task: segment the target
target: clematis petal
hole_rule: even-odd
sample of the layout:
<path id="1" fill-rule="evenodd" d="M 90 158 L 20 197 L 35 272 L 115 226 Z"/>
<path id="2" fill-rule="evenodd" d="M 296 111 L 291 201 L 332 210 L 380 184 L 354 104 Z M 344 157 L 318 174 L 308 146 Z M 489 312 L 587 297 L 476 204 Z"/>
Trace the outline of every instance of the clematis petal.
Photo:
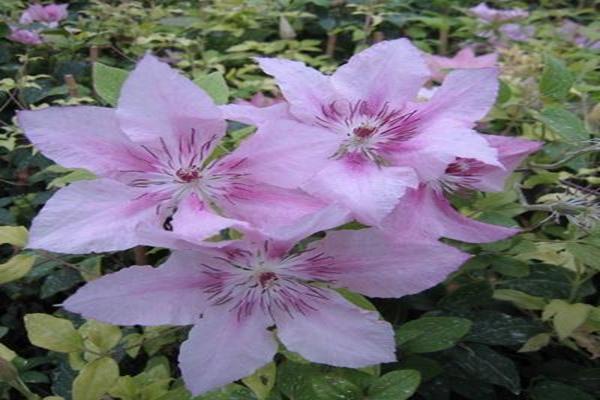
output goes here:
<path id="1" fill-rule="evenodd" d="M 139 224 L 156 219 L 156 200 L 149 196 L 141 196 L 140 191 L 110 179 L 99 179 L 90 181 L 79 181 L 59 190 L 47 203 L 32 223 L 28 247 L 64 253 L 85 253 L 123 250 L 144 243 L 137 237 L 136 229 Z"/>
<path id="2" fill-rule="evenodd" d="M 412 169 L 403 167 L 379 167 L 371 163 L 356 163 L 343 159 L 329 161 L 328 165 L 303 186 L 304 190 L 317 197 L 339 204 L 351 210 L 356 219 L 366 224 L 377 225 L 388 214 L 392 211 L 408 187 L 413 187 L 417 185 L 417 177 Z"/>
<path id="3" fill-rule="evenodd" d="M 289 113 L 289 106 L 287 102 L 283 102 L 265 107 L 259 107 L 251 105 L 233 104 L 224 105 L 219 107 L 222 112 L 225 119 L 236 121 L 252 125 L 259 126 L 273 120 L 286 119 L 290 119 L 294 117 Z"/>
<path id="4" fill-rule="evenodd" d="M 187 340 L 181 346 L 179 357 L 179 364 L 186 387 L 195 395 L 215 389 L 252 374 L 257 369 L 271 361 L 277 350 L 277 344 L 272 335 L 267 329 L 273 322 L 261 312 L 255 312 L 249 317 L 238 320 L 235 312 L 229 312 L 225 309 L 209 309 L 192 329 Z"/>
<path id="5" fill-rule="evenodd" d="M 233 159 L 244 159 L 244 168 L 251 178 L 255 180 L 286 188 L 297 188 L 321 169 L 326 164 L 329 157 L 335 153 L 341 141 L 339 137 L 325 129 L 318 127 L 314 127 L 289 120 L 272 120 L 259 127 L 256 133 L 242 143 L 229 157 Z"/>
<path id="6" fill-rule="evenodd" d="M 175 145 L 182 141 L 181 136 L 191 135 L 193 129 L 198 137 L 196 143 L 218 142 L 212 137 L 220 138 L 224 135 L 226 126 L 220 111 L 208 95 L 190 80 L 151 55 L 146 55 L 129 75 L 122 88 L 117 109 L 117 114 L 121 127 L 130 138 L 137 142 L 152 143 L 162 138 Z"/>
<path id="7" fill-rule="evenodd" d="M 290 113 L 300 120 L 304 120 L 313 121 L 315 117 L 321 114 L 321 107 L 335 100 L 336 96 L 329 77 L 310 67 L 301 62 L 274 58 L 255 58 L 264 72 L 274 77 L 285 98 L 289 102 L 290 108 Z"/>
<path id="8" fill-rule="evenodd" d="M 349 303 L 334 291 L 327 290 L 328 300 L 323 300 L 315 304 L 315 310 L 308 311 L 304 314 L 295 313 L 291 316 L 277 308 L 274 316 L 277 326 L 277 335 L 288 350 L 298 353 L 309 361 L 343 367 L 357 368 L 375 364 L 396 361 L 395 352 L 394 333 L 390 324 L 380 319 L 377 313 L 359 308 Z"/>
<path id="9" fill-rule="evenodd" d="M 435 122 L 439 119 L 451 120 L 470 127 L 477 121 L 483 118 L 490 110 L 495 102 L 499 87 L 498 78 L 498 70 L 494 68 L 482 68 L 480 69 L 471 69 L 455 70 L 449 73 L 431 99 L 418 113 L 424 123 Z"/>
<path id="10" fill-rule="evenodd" d="M 498 158 L 503 168 L 488 166 L 480 173 L 479 180 L 473 186 L 484 191 L 499 191 L 503 190 L 506 179 L 519 164 L 529 155 L 537 151 L 542 147 L 543 143 L 519 138 L 491 135 L 484 135 L 484 137 L 498 152 Z"/>
<path id="11" fill-rule="evenodd" d="M 494 225 L 481 222 L 465 217 L 453 208 L 449 202 L 440 194 L 425 186 L 421 186 L 418 190 L 410 190 L 401 200 L 397 207 L 382 224 L 382 229 L 399 238 L 422 238 L 437 239 L 441 237 L 445 237 L 457 240 L 474 243 L 485 243 L 505 239 L 518 233 L 519 229 Z"/>
<path id="12" fill-rule="evenodd" d="M 470 256 L 454 248 L 433 240 L 425 240 L 408 234 L 402 241 L 371 228 L 360 230 L 344 230 L 329 232 L 326 238 L 316 243 L 314 252 L 325 254 L 333 259 L 333 267 L 337 271 L 335 277 L 336 285 L 373 297 L 399 297 L 420 292 L 439 284 L 451 273 L 456 271 Z M 409 213 L 417 210 L 408 210 Z"/>
<path id="13" fill-rule="evenodd" d="M 158 268 L 147 266 L 132 266 L 104 276 L 86 284 L 64 302 L 63 306 L 69 311 L 81 314 L 85 317 L 109 323 L 123 325 L 184 325 L 196 323 L 205 306 L 200 287 L 205 277 L 190 265 L 179 260 L 170 259 L 164 265 Z M 200 253 L 195 254 L 194 263 L 202 262 Z"/>
<path id="14" fill-rule="evenodd" d="M 406 38 L 381 42 L 370 47 L 353 56 L 348 63 L 338 68 L 331 78 L 332 83 L 336 90 L 347 100 L 352 101 L 365 100 L 376 108 L 387 102 L 395 104 L 413 100 L 424 83 L 428 80 L 430 73 L 418 49 L 411 44 Z"/>
<path id="15" fill-rule="evenodd" d="M 102 176 L 117 175 L 119 170 L 144 170 L 148 168 L 144 155 L 121 131 L 113 110 L 108 108 L 87 106 L 57 108 L 53 107 L 34 111 L 19 111 L 17 120 L 28 138 L 43 154 L 65 167 L 70 168 L 84 168 Z"/>

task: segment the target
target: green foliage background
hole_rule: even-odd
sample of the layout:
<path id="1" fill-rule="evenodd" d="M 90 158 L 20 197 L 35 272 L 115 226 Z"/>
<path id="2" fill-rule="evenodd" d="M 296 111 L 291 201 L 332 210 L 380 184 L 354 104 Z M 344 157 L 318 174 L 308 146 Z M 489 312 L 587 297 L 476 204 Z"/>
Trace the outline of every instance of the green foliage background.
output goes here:
<path id="1" fill-rule="evenodd" d="M 276 96 L 274 83 L 259 72 L 251 57 L 259 54 L 297 59 L 327 72 L 364 47 L 383 38 L 409 37 L 424 51 L 454 55 L 462 42 L 485 43 L 476 36 L 477 22 L 463 12 L 475 1 L 417 0 L 367 1 L 320 0 L 118 1 L 82 0 L 70 2 L 70 20 L 45 34 L 47 44 L 31 48 L 0 39 L 0 321 L 0 399 L 58 399 L 187 400 L 192 398 L 182 385 L 175 362 L 179 343 L 187 336 L 185 327 L 117 327 L 83 319 L 56 307 L 81 284 L 130 264 L 158 264 L 167 254 L 166 250 L 140 248 L 122 253 L 72 256 L 23 249 L 32 217 L 57 188 L 91 176 L 84 170 L 67 170 L 54 164 L 31 148 L 14 121 L 15 110 L 50 105 L 100 104 L 113 106 L 126 71 L 148 50 L 183 70 L 220 103 L 262 92 Z M 471 217 L 499 224 L 520 223 L 524 233 L 508 240 L 487 245 L 454 244 L 476 256 L 439 287 L 398 300 L 370 300 L 347 294 L 361 306 L 377 308 L 396 327 L 399 362 L 358 370 L 326 367 L 309 363 L 282 349 L 276 360 L 254 375 L 224 389 L 198 398 L 204 400 L 325 400 L 478 399 L 592 400 L 600 395 L 600 314 L 598 288 L 600 265 L 598 130 L 600 123 L 599 54 L 560 39 L 555 30 L 564 17 L 589 25 L 588 34 L 600 41 L 598 14 L 593 1 L 548 0 L 536 2 L 514 1 L 488 2 L 491 6 L 528 8 L 532 13 L 526 23 L 536 27 L 535 38 L 500 49 L 503 85 L 496 107 L 480 127 L 480 131 L 546 141 L 546 146 L 515 173 L 505 191 L 452 199 L 457 207 Z M 1 35 L 6 35 L 8 22 L 16 20 L 25 4 L 15 0 L 0 1 Z M 233 148 L 251 130 L 233 124 L 222 152 Z"/>

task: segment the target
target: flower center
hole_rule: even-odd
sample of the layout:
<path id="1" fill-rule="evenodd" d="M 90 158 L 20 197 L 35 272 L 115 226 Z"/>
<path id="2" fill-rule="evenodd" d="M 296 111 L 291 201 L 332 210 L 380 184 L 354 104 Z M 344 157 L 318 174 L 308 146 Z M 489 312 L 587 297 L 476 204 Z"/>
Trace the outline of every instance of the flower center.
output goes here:
<path id="1" fill-rule="evenodd" d="M 262 288 L 269 288 L 275 284 L 275 283 L 278 279 L 277 275 L 273 272 L 269 271 L 265 272 L 263 272 L 259 274 L 258 279 L 259 282 Z"/>
<path id="2" fill-rule="evenodd" d="M 386 159 L 390 152 L 397 150 L 398 145 L 416 136 L 419 119 L 416 115 L 416 111 L 407 110 L 404 105 L 394 109 L 387 102 L 377 107 L 362 99 L 356 102 L 335 101 L 322 108 L 322 116 L 317 117 L 318 124 L 347 137 L 333 156 L 333 158 L 341 158 L 347 156 L 355 161 L 358 157 L 364 160 L 369 160 L 379 165 L 386 165 Z"/>
<path id="3" fill-rule="evenodd" d="M 193 166 L 194 167 L 181 168 L 176 171 L 176 176 L 182 181 L 186 183 L 199 179 L 202 175 L 197 167 Z"/>
<path id="4" fill-rule="evenodd" d="M 475 159 L 457 158 L 454 162 L 448 165 L 443 176 L 439 180 L 439 190 L 449 193 L 467 191 L 474 188 L 475 184 L 480 181 L 481 171 L 485 166 L 485 164 Z"/>

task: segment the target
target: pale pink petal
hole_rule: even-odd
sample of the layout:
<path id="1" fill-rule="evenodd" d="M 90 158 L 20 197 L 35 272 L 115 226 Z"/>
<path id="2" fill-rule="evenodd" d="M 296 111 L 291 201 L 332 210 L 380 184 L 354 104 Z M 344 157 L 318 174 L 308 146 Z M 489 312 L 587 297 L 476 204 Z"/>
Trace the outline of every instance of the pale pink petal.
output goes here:
<path id="1" fill-rule="evenodd" d="M 50 108 L 33 111 L 19 111 L 18 120 L 28 139 L 47 157 L 67 168 L 84 168 L 103 176 L 117 175 L 119 170 L 143 170 L 148 168 L 148 164 L 144 160 L 144 156 L 134 144 L 122 133 L 115 117 L 113 109 L 89 106 Z"/>
<path id="2" fill-rule="evenodd" d="M 519 164 L 529 155 L 537 151 L 542 147 L 543 143 L 541 142 L 512 137 L 499 136 L 493 135 L 484 135 L 484 137 L 498 152 L 498 158 L 503 167 L 501 168 L 491 166 L 487 166 L 480 172 L 479 181 L 474 184 L 474 187 L 484 191 L 499 191 L 503 190 L 506 179 Z"/>
<path id="3" fill-rule="evenodd" d="M 158 226 L 156 214 L 156 201 L 147 196 L 140 197 L 140 191 L 113 180 L 105 179 L 88 181 L 79 181 L 59 190 L 47 203 L 32 223 L 28 247 L 63 253 L 85 253 L 123 250 L 143 243 L 136 235 L 136 227 L 143 222 L 155 220 Z"/>
<path id="4" fill-rule="evenodd" d="M 259 310 L 246 318 L 238 319 L 236 312 L 228 312 L 227 305 L 219 309 L 211 308 L 205 313 L 203 317 L 191 330 L 188 339 L 181 345 L 179 357 L 179 364 L 186 387 L 195 395 L 215 389 L 252 374 L 256 370 L 271 361 L 277 350 L 277 345 L 272 333 L 266 330 L 273 322 Z"/>
<path id="5" fill-rule="evenodd" d="M 336 90 L 348 101 L 366 100 L 376 108 L 386 102 L 393 104 L 400 104 L 405 101 L 412 101 L 416 96 L 418 91 L 429 78 L 429 71 L 418 49 L 411 44 L 406 38 L 381 42 L 370 47 L 353 56 L 347 63 L 338 68 L 331 78 L 332 83 Z"/>
<path id="6" fill-rule="evenodd" d="M 399 297 L 420 292 L 439 284 L 451 273 L 455 271 L 468 259 L 470 255 L 436 241 L 420 239 L 409 234 L 403 240 L 396 240 L 373 228 L 360 230 L 344 230 L 329 232 L 325 238 L 317 243 L 315 252 L 322 253 L 330 257 L 337 272 L 335 276 L 336 285 L 373 297 Z M 419 212 L 416 210 L 407 210 L 407 212 Z"/>
<path id="7" fill-rule="evenodd" d="M 170 259 L 166 264 L 158 268 L 147 266 L 133 266 L 104 276 L 88 283 L 63 303 L 64 308 L 72 312 L 81 314 L 85 317 L 113 324 L 126 325 L 184 325 L 196 323 L 205 306 L 201 284 L 206 278 L 197 270 L 193 268 L 192 259 L 185 263 Z M 193 262 L 202 262 L 200 254 L 195 255 Z"/>
<path id="8" fill-rule="evenodd" d="M 245 159 L 243 166 L 252 179 L 287 188 L 296 188 L 304 183 L 322 168 L 336 151 L 343 138 L 323 128 L 310 126 L 289 120 L 270 121 L 259 127 L 256 133 L 242 143 L 229 157 L 233 159 Z"/>
<path id="9" fill-rule="evenodd" d="M 181 136 L 191 134 L 193 129 L 198 136 L 197 143 L 205 143 L 214 137 L 220 138 L 225 132 L 225 124 L 220 111 L 207 94 L 190 80 L 151 55 L 146 55 L 129 75 L 122 88 L 117 109 L 117 116 L 125 133 L 136 142 L 153 142 L 163 137 L 178 143 Z"/>
<path id="10" fill-rule="evenodd" d="M 343 159 L 331 161 L 312 179 L 303 186 L 304 190 L 327 201 L 337 203 L 351 210 L 355 218 L 366 224 L 377 225 L 385 216 L 391 212 L 408 187 L 413 187 L 417 185 L 417 177 L 412 169 L 403 167 L 379 167 L 371 163 L 355 163 Z"/>
<path id="11" fill-rule="evenodd" d="M 467 126 L 471 126 L 486 115 L 495 103 L 499 85 L 497 77 L 499 71 L 495 68 L 483 68 L 479 69 L 469 69 L 457 70 L 450 72 L 432 98 L 419 112 L 424 123 L 430 123 L 442 119 L 454 120 Z"/>
<path id="12" fill-rule="evenodd" d="M 352 305 L 335 292 L 327 290 L 328 299 L 312 303 L 316 309 L 308 311 L 304 314 L 295 313 L 290 315 L 275 307 L 275 318 L 277 325 L 277 335 L 288 350 L 296 352 L 309 361 L 342 367 L 358 368 L 381 363 L 396 361 L 395 352 L 394 333 L 390 324 L 379 319 L 379 315 L 375 312 L 365 310 Z"/>
<path id="13" fill-rule="evenodd" d="M 474 243 L 485 243 L 505 239 L 520 232 L 519 229 L 494 225 L 481 222 L 465 217 L 453 208 L 449 202 L 441 195 L 429 188 L 423 186 L 417 190 L 410 190 L 401 200 L 396 208 L 382 224 L 382 229 L 399 240 L 405 238 L 415 238 L 437 239 L 443 237 Z"/>
<path id="14" fill-rule="evenodd" d="M 236 121 L 251 125 L 259 126 L 273 120 L 286 119 L 290 119 L 294 117 L 289 113 L 289 106 L 287 102 L 282 102 L 270 106 L 262 107 L 258 107 L 253 105 L 231 104 L 219 106 L 225 119 Z"/>
<path id="15" fill-rule="evenodd" d="M 173 233 L 184 238 L 193 243 L 198 243 L 203 240 L 218 234 L 221 230 L 232 227 L 239 229 L 247 226 L 246 223 L 238 220 L 222 217 L 212 210 L 193 193 L 180 202 L 171 222 Z"/>
<path id="16" fill-rule="evenodd" d="M 441 176 L 449 164 L 455 161 L 456 157 L 475 159 L 491 166 L 495 166 L 501 169 L 504 168 L 498 159 L 498 152 L 483 136 L 472 129 L 457 123 L 453 120 L 440 119 L 425 127 L 423 131 L 412 139 L 404 143 L 392 154 L 395 164 L 414 168 L 422 182 L 433 180 Z"/>
<path id="17" fill-rule="evenodd" d="M 246 239 L 260 242 L 269 239 L 271 240 L 270 253 L 273 256 L 280 256 L 284 254 L 294 246 L 299 241 L 317 232 L 335 228 L 351 221 L 351 214 L 349 210 L 335 204 L 331 204 L 314 213 L 308 214 L 295 220 L 291 223 L 287 225 L 275 226 L 265 226 L 260 228 L 248 229 L 243 229 Z"/>
<path id="18" fill-rule="evenodd" d="M 255 58 L 263 71 L 268 74 L 274 77 L 286 100 L 289 102 L 291 114 L 301 120 L 307 120 L 311 121 L 317 116 L 321 114 L 321 107 L 332 102 L 337 98 L 331 85 L 329 77 L 310 67 L 301 62 L 275 58 L 261 58 Z"/>

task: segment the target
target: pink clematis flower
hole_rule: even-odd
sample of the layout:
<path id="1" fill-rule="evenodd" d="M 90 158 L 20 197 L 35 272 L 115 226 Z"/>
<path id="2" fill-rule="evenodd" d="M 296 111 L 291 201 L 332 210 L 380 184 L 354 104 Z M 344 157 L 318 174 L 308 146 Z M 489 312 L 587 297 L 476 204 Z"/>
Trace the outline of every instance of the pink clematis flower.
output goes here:
<path id="1" fill-rule="evenodd" d="M 448 70 L 459 69 L 488 68 L 497 66 L 497 53 L 486 54 L 481 56 L 476 56 L 472 48 L 468 47 L 462 49 L 453 57 L 446 57 L 426 54 L 426 61 L 432 73 L 433 79 L 441 82 L 446 75 Z"/>
<path id="2" fill-rule="evenodd" d="M 269 97 L 264 95 L 264 94 L 260 92 L 255 94 L 248 100 L 237 100 L 233 103 L 243 105 L 250 105 L 261 108 L 270 106 L 281 103 L 285 101 L 282 97 Z"/>
<path id="3" fill-rule="evenodd" d="M 69 4 L 51 4 L 45 5 L 37 4 L 33 4 L 26 9 L 21 16 L 19 22 L 22 24 L 30 24 L 38 22 L 52 28 L 58 26 L 58 22 L 67 18 L 68 14 L 67 9 Z"/>
<path id="4" fill-rule="evenodd" d="M 225 132 L 226 125 L 219 110 L 208 96 L 192 82 L 153 57 L 146 55 L 124 83 L 117 109 L 87 106 L 56 108 L 20 112 L 18 118 L 27 136 L 45 155 L 68 168 L 86 168 L 100 177 L 96 180 L 76 182 L 58 191 L 49 201 L 32 223 L 29 247 L 68 253 L 121 250 L 140 244 L 179 247 L 205 239 L 228 227 L 243 228 L 250 224 L 257 229 L 275 229 L 322 210 L 328 205 L 297 190 L 284 189 L 257 182 L 244 156 L 237 156 L 235 152 L 215 161 L 208 158 Z M 329 206 L 328 211 L 340 217 L 338 224 L 344 222 L 345 214 Z"/>
<path id="5" fill-rule="evenodd" d="M 240 146 L 239 153 L 246 156 L 250 164 L 257 165 L 255 173 L 266 181 L 285 187 L 300 187 L 323 200 L 340 204 L 351 210 L 355 218 L 366 224 L 376 225 L 391 212 L 407 189 L 419 185 L 413 170 L 415 166 L 442 163 L 437 173 L 443 174 L 445 166 L 457 157 L 472 158 L 491 165 L 499 165 L 494 148 L 471 127 L 485 115 L 494 102 L 498 86 L 495 68 L 453 71 L 428 102 L 417 102 L 417 92 L 429 78 L 429 71 L 422 59 L 420 52 L 405 39 L 379 43 L 354 56 L 331 76 L 327 76 L 299 62 L 281 59 L 259 58 L 258 62 L 264 71 L 274 76 L 287 102 L 266 108 L 257 108 L 246 105 L 229 105 L 222 108 L 228 118 L 258 125 L 258 130 L 255 136 Z"/>
<path id="6" fill-rule="evenodd" d="M 530 14 L 526 11 L 518 8 L 513 9 L 501 10 L 488 7 L 486 3 L 482 2 L 476 6 L 469 9 L 470 13 L 478 18 L 481 22 L 490 23 L 504 22 L 509 21 L 527 18 Z"/>
<path id="7" fill-rule="evenodd" d="M 14 27 L 10 27 L 10 33 L 8 39 L 15 42 L 27 45 L 38 45 L 43 43 L 43 39 L 38 32 L 32 30 L 22 29 Z"/>
<path id="8" fill-rule="evenodd" d="M 542 143 L 523 139 L 489 135 L 484 135 L 490 144 L 498 150 L 500 160 L 504 168 L 490 166 L 470 158 L 458 158 L 447 166 L 443 175 L 430 180 L 424 178 L 418 189 L 411 189 L 382 225 L 383 229 L 395 237 L 408 235 L 412 238 L 417 237 L 433 239 L 444 237 L 467 242 L 478 243 L 491 242 L 504 239 L 519 232 L 519 229 L 488 224 L 467 218 L 454 209 L 446 198 L 447 194 L 460 193 L 468 190 L 497 191 L 503 190 L 504 182 L 510 173 L 530 154 L 540 149 Z"/>
<path id="9" fill-rule="evenodd" d="M 313 362 L 345 367 L 357 368 L 396 360 L 393 329 L 390 324 L 379 319 L 378 313 L 359 308 L 342 297 L 334 288 L 347 288 L 369 296 L 399 297 L 423 290 L 439 283 L 467 259 L 468 255 L 441 243 L 415 240 L 395 243 L 390 241 L 379 232 L 370 229 L 358 231 L 337 231 L 328 233 L 325 239 L 310 244 L 305 250 L 293 251 L 268 239 L 231 243 L 225 248 L 199 248 L 195 251 L 176 251 L 161 267 L 137 266 L 126 268 L 93 281 L 81 288 L 63 304 L 67 310 L 108 323 L 128 325 L 194 325 L 180 351 L 179 363 L 186 386 L 195 396 L 244 377 L 271 361 L 278 348 L 274 335 L 290 350 Z"/>

